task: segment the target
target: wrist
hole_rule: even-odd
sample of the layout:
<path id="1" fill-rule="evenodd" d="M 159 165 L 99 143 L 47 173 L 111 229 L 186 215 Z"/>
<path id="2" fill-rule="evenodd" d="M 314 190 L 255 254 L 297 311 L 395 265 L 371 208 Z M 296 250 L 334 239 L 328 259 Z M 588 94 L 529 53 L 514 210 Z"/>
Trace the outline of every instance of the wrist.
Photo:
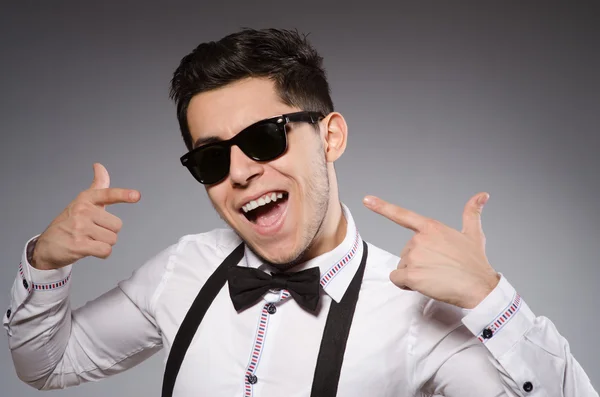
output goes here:
<path id="1" fill-rule="evenodd" d="M 472 309 L 479 305 L 498 285 L 501 278 L 500 274 L 494 271 L 493 271 L 481 278 L 480 282 L 472 289 L 468 299 L 463 306 L 463 308 L 468 309 Z"/>
<path id="2" fill-rule="evenodd" d="M 31 266 L 39 270 L 53 270 L 54 268 L 45 264 L 39 260 L 36 249 L 38 238 L 36 238 L 30 242 L 27 247 L 27 260 Z"/>

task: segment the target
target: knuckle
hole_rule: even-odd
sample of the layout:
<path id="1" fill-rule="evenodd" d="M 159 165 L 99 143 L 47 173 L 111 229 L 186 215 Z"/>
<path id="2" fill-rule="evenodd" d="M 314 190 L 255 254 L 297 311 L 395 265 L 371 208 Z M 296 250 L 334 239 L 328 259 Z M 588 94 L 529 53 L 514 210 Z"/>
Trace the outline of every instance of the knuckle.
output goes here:
<path id="1" fill-rule="evenodd" d="M 102 191 L 102 200 L 108 202 L 116 201 L 119 199 L 120 195 L 120 193 L 119 195 L 120 190 L 116 188 L 108 188 Z"/>
<path id="2" fill-rule="evenodd" d="M 421 251 L 416 249 L 412 249 L 407 255 L 407 257 L 408 263 L 414 266 L 414 264 L 419 262 L 421 260 L 422 256 Z"/>
<path id="3" fill-rule="evenodd" d="M 425 234 L 421 233 L 416 233 L 412 238 L 412 244 L 415 248 L 416 247 L 423 245 L 428 241 L 428 237 Z"/>
<path id="4" fill-rule="evenodd" d="M 114 246 L 117 242 L 118 239 L 116 233 L 110 233 L 107 239 L 108 240 L 107 243 L 112 246 Z"/>
<path id="5" fill-rule="evenodd" d="M 98 247 L 98 254 L 97 256 L 103 259 L 104 259 L 108 258 L 111 254 L 112 252 L 112 248 L 111 246 L 107 244 L 104 244 Z"/>
<path id="6" fill-rule="evenodd" d="M 82 201 L 76 201 L 71 207 L 71 214 L 77 216 L 87 216 L 89 213 L 89 208 L 87 204 L 86 206 L 86 203 Z"/>
<path id="7" fill-rule="evenodd" d="M 87 240 L 84 235 L 78 234 L 77 234 L 72 237 L 72 243 L 75 249 L 76 248 L 81 248 L 86 245 Z"/>
<path id="8" fill-rule="evenodd" d="M 441 223 L 438 221 L 434 219 L 428 219 L 425 224 L 426 229 L 430 232 L 437 232 L 437 231 L 441 230 Z"/>
<path id="9" fill-rule="evenodd" d="M 82 211 L 83 207 L 83 205 L 82 201 L 76 201 L 71 204 L 69 209 L 71 214 L 78 214 Z"/>
<path id="10" fill-rule="evenodd" d="M 402 256 L 397 265 L 397 268 L 402 268 L 406 266 L 407 266 L 408 260 L 406 256 Z"/>
<path id="11" fill-rule="evenodd" d="M 127 201 L 128 199 L 129 192 L 127 189 L 121 188 L 115 188 L 115 189 L 111 191 L 111 198 L 114 200 L 123 201 Z"/>
<path id="12" fill-rule="evenodd" d="M 71 228 L 75 235 L 79 237 L 84 234 L 84 233 L 86 226 L 86 222 L 80 217 L 75 217 L 77 218 L 73 218 Z"/>

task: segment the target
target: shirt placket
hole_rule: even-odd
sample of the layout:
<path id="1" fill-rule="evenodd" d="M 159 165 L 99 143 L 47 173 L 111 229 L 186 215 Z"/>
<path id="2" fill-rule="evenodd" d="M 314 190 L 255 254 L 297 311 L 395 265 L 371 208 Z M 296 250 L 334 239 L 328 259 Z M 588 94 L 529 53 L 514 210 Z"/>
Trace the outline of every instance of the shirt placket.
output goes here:
<path id="1" fill-rule="evenodd" d="M 275 305 L 287 299 L 291 296 L 287 290 L 282 290 L 276 293 L 269 293 L 264 299 L 268 301 L 263 304 L 258 322 L 250 359 L 245 372 L 243 397 L 253 397 L 254 386 L 258 381 L 256 374 L 259 365 L 266 339 L 270 316 L 276 313 L 277 309 Z"/>
<path id="2" fill-rule="evenodd" d="M 291 293 L 284 289 L 277 292 L 271 291 L 264 296 L 265 302 L 261 310 L 250 358 L 244 376 L 244 397 L 253 397 L 254 385 L 258 382 L 258 378 L 256 374 L 266 340 L 267 333 L 270 317 L 277 312 L 277 305 L 291 297 Z M 320 278 L 320 285 L 324 288 L 328 285 L 331 280 L 335 278 L 340 271 L 352 260 L 358 251 L 360 241 L 360 236 L 356 229 L 354 242 L 350 249 L 344 254 L 342 258 L 328 269 Z"/>

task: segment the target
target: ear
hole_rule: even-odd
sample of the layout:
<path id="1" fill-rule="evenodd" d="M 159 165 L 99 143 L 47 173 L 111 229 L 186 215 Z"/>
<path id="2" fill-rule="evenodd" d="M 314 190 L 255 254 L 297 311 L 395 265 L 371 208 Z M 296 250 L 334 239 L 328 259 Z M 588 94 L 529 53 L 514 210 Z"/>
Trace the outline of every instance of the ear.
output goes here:
<path id="1" fill-rule="evenodd" d="M 346 122 L 343 116 L 337 112 L 331 112 L 322 121 L 322 127 L 326 160 L 328 162 L 335 162 L 344 153 L 347 142 L 347 135 L 348 131 Z"/>

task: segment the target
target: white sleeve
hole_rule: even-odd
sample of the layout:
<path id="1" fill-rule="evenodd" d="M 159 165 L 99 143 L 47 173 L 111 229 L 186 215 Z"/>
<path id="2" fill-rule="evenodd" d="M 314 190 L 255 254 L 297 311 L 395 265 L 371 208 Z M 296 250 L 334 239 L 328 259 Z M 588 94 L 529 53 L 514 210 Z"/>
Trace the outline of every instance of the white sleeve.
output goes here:
<path id="1" fill-rule="evenodd" d="M 464 315 L 462 309 L 452 305 L 427 298 L 422 305 L 422 314 L 413 319 L 410 330 L 410 338 L 412 342 L 410 347 L 411 369 L 412 389 L 421 392 L 419 395 L 455 397 L 495 397 L 518 396 L 505 385 L 496 368 L 489 358 L 489 354 L 483 346 L 461 322 Z"/>
<path id="2" fill-rule="evenodd" d="M 544 317 L 536 317 L 525 302 L 521 298 L 507 280 L 502 276 L 498 285 L 478 306 L 473 309 L 462 319 L 463 323 L 486 349 L 504 382 L 517 396 L 538 397 L 569 397 L 598 396 L 584 370 L 571 354 L 568 341 L 560 335 L 552 322 Z"/>
<path id="3" fill-rule="evenodd" d="M 28 242 L 24 251 L 18 274 L 11 290 L 11 303 L 3 318 L 3 325 L 8 334 L 9 346 L 17 374 L 21 380 L 38 389 L 62 388 L 100 379 L 135 366 L 162 348 L 161 334 L 152 316 L 152 308 L 144 306 L 151 298 L 134 301 L 119 286 L 79 308 L 72 311 L 69 299 L 72 265 L 55 270 L 37 270 L 29 264 L 27 250 L 31 250 L 36 238 Z M 143 277 L 146 283 L 128 283 L 144 290 L 136 292 L 136 296 L 152 296 L 157 289 L 173 247 L 168 248 L 151 259 L 133 274 L 132 278 Z"/>

